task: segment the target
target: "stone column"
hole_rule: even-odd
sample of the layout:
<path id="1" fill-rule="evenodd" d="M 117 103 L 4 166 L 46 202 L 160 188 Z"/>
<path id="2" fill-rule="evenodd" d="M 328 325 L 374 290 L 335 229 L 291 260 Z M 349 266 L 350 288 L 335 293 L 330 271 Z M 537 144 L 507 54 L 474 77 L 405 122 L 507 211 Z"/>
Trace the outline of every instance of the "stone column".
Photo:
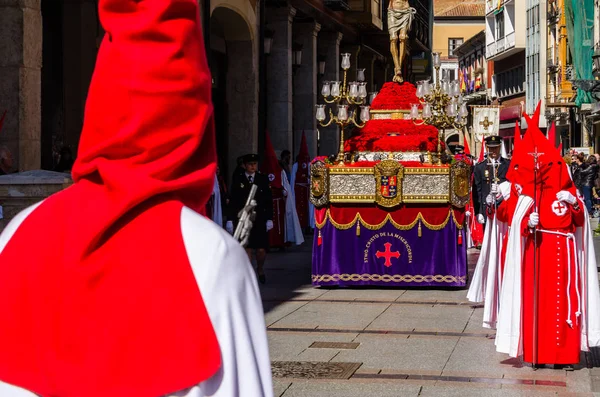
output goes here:
<path id="1" fill-rule="evenodd" d="M 14 159 L 13 171 L 22 171 L 39 169 L 41 162 L 41 77 L 42 55 L 42 22 L 40 0 L 0 0 L 0 115 L 6 111 L 6 117 L 3 128 L 0 132 L 0 144 L 7 146 Z"/>
<path id="2" fill-rule="evenodd" d="M 273 39 L 271 51 L 267 59 L 267 128 L 274 148 L 278 154 L 283 150 L 293 150 L 292 112 L 293 108 L 292 103 L 292 23 L 297 9 L 291 7 L 267 9 L 267 26 L 275 32 Z M 263 152 L 264 148 L 259 148 L 259 152 Z"/>
<path id="3" fill-rule="evenodd" d="M 320 32 L 318 40 L 319 52 L 326 55 L 326 60 L 325 73 L 321 80 L 324 81 L 340 81 L 340 65 L 341 61 L 340 52 L 340 45 L 343 35 L 341 32 Z M 335 125 L 325 128 L 319 126 L 320 136 L 320 142 L 319 155 L 329 155 L 338 153 L 339 139 L 339 128 Z M 333 110 L 335 115 L 336 109 Z"/>
<path id="4" fill-rule="evenodd" d="M 228 65 L 227 70 L 227 107 L 228 127 L 227 131 L 228 137 L 228 166 L 231 171 L 235 170 L 237 157 L 249 153 L 257 152 L 258 104 L 257 76 L 254 55 L 254 42 L 250 40 L 229 40 L 227 44 Z M 258 152 L 262 152 L 263 148 L 258 148 Z"/>
<path id="5" fill-rule="evenodd" d="M 295 73 L 294 77 L 293 98 L 294 145 L 292 162 L 295 162 L 295 156 L 299 153 L 303 130 L 306 135 L 307 142 L 311 158 L 316 156 L 317 150 L 317 122 L 315 118 L 315 106 L 317 103 L 317 96 L 320 91 L 317 86 L 317 36 L 320 29 L 321 25 L 315 22 L 310 23 L 294 24 L 294 40 L 303 45 L 302 64 Z"/>

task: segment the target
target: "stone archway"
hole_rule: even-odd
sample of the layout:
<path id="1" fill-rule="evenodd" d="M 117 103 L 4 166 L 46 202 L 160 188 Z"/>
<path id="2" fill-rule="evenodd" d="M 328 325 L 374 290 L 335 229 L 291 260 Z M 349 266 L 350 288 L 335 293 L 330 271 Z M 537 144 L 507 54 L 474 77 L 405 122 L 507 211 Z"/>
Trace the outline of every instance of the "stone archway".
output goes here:
<path id="1" fill-rule="evenodd" d="M 257 72 L 257 64 L 254 34 L 254 27 L 236 10 L 224 4 L 213 9 L 210 22 L 211 30 L 210 38 L 211 42 L 210 49 L 211 71 L 213 75 L 213 100 L 215 107 L 215 115 L 218 153 L 220 162 L 226 177 L 230 176 L 236 165 L 236 157 L 257 150 L 258 105 Z"/>

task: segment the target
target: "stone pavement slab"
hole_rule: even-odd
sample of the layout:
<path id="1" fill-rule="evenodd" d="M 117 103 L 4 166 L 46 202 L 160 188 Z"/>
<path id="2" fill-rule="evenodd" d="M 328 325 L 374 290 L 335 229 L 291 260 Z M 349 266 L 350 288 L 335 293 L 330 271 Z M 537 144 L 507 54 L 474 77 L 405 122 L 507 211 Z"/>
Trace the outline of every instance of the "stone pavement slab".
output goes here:
<path id="1" fill-rule="evenodd" d="M 422 397 L 496 397 L 548 397 L 557 395 L 556 391 L 547 391 L 513 390 L 503 388 L 497 389 L 486 387 L 482 391 L 482 387 L 462 386 L 449 386 L 441 384 L 433 386 L 425 385 L 418 396 Z"/>
<path id="2" fill-rule="evenodd" d="M 362 289 L 340 288 L 339 289 L 325 290 L 327 292 L 316 299 L 321 300 L 349 300 L 372 301 L 394 301 L 406 292 L 406 290 L 398 289 L 382 289 L 366 288 Z"/>
<path id="3" fill-rule="evenodd" d="M 466 298 L 467 293 L 467 289 L 439 289 L 433 288 L 429 289 L 419 288 L 409 289 L 396 300 L 401 301 L 409 301 L 434 302 L 438 301 L 447 302 L 469 302 Z"/>
<path id="4" fill-rule="evenodd" d="M 299 381 L 292 384 L 283 395 L 283 397 L 382 397 L 418 397 L 421 386 L 410 384 L 398 384 L 355 382 L 311 381 L 313 382 L 303 381 Z"/>
<path id="5" fill-rule="evenodd" d="M 279 304 L 271 302 L 265 302 L 264 307 L 265 313 L 265 322 L 267 327 L 273 324 L 302 307 L 306 305 L 308 302 L 287 301 Z"/>
<path id="6" fill-rule="evenodd" d="M 267 332 L 270 351 L 270 356 L 272 361 L 314 361 L 312 360 L 302 360 L 299 356 L 304 352 L 308 350 L 310 345 L 315 341 L 332 342 L 351 342 L 359 335 L 355 333 L 341 333 L 329 334 L 316 332 L 308 334 L 292 332 Z M 332 349 L 315 349 L 318 350 L 334 350 Z"/>
<path id="7" fill-rule="evenodd" d="M 368 326 L 367 329 L 372 330 L 402 330 L 435 331 L 461 332 L 465 329 L 473 311 L 470 307 L 431 305 L 406 305 L 396 304 L 391 306 Z"/>
<path id="8" fill-rule="evenodd" d="M 399 371 L 431 371 L 440 374 L 449 358 L 458 340 L 456 337 L 434 338 L 409 337 L 378 335 L 359 335 L 354 341 L 362 344 L 356 349 L 341 351 L 332 361 L 362 362 L 364 367 L 371 368 L 381 368 Z"/>
<path id="9" fill-rule="evenodd" d="M 351 330 L 364 329 L 378 316 L 390 306 L 390 304 L 352 304 L 344 302 L 325 302 L 313 301 L 302 307 L 273 324 L 274 327 L 318 328 L 341 328 Z"/>

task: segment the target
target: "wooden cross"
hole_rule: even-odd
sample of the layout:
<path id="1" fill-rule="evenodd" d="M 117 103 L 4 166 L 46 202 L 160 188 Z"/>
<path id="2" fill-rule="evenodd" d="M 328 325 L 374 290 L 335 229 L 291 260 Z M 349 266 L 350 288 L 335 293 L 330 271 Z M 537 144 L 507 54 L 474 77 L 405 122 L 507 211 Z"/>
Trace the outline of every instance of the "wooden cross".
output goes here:
<path id="1" fill-rule="evenodd" d="M 479 124 L 483 126 L 483 128 L 487 131 L 489 126 L 493 124 L 494 124 L 491 120 L 490 122 L 488 116 L 485 116 L 484 121 L 481 121 Z"/>

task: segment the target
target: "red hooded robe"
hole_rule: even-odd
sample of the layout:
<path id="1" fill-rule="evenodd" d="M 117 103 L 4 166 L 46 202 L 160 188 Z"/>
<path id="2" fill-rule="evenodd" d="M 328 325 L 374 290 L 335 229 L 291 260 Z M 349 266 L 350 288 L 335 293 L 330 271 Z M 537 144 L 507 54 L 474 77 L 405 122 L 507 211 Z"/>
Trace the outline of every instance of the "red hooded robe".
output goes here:
<path id="1" fill-rule="evenodd" d="M 282 180 L 282 175 L 283 169 L 279 163 L 268 133 L 267 132 L 265 144 L 265 157 L 261 168 L 263 173 L 267 175 L 269 179 L 272 194 L 273 206 L 273 228 L 269 232 L 269 246 L 272 248 L 281 248 L 285 246 L 285 219 L 286 211 L 284 191 Z"/>
<path id="2" fill-rule="evenodd" d="M 582 288 L 576 276 L 577 268 L 573 241 L 563 234 L 574 233 L 577 226 L 582 226 L 585 220 L 584 209 L 579 201 L 572 205 L 557 200 L 557 192 L 567 191 L 576 197 L 575 187 L 569 175 L 567 167 L 558 151 L 539 129 L 534 116 L 521 143 L 522 150 L 513 157 L 511 168 L 518 171 L 518 179 L 522 187 L 522 194 L 534 198 L 534 204 L 530 207 L 521 224 L 521 232 L 526 238 L 522 262 L 523 270 L 523 343 L 524 361 L 542 364 L 574 364 L 579 362 L 581 330 L 580 319 L 576 313 L 580 311 L 578 292 Z M 533 229 L 528 227 L 529 215 L 534 211 L 539 213 L 539 221 L 536 247 Z M 534 160 L 531 153 L 539 153 L 538 169 L 534 177 Z M 537 316 L 537 348 L 534 349 L 534 316 Z M 537 310 L 534 314 L 534 293 L 537 289 Z M 537 277 L 537 288 L 534 288 L 534 273 Z M 534 350 L 538 350 L 535 358 Z M 534 272 L 534 262 L 537 268 Z"/>
<path id="3" fill-rule="evenodd" d="M 42 202 L 21 224 L 0 255 L 0 380 L 45 396 L 76 397 L 85 390 L 86 397 L 157 396 L 188 388 L 210 378 L 220 367 L 220 349 L 184 247 L 180 219 L 184 205 L 201 212 L 213 188 L 216 157 L 212 116 L 210 72 L 206 61 L 197 0 L 99 0 L 99 16 L 106 33 L 99 51 L 87 101 L 78 158 L 73 169 L 74 185 Z"/>

